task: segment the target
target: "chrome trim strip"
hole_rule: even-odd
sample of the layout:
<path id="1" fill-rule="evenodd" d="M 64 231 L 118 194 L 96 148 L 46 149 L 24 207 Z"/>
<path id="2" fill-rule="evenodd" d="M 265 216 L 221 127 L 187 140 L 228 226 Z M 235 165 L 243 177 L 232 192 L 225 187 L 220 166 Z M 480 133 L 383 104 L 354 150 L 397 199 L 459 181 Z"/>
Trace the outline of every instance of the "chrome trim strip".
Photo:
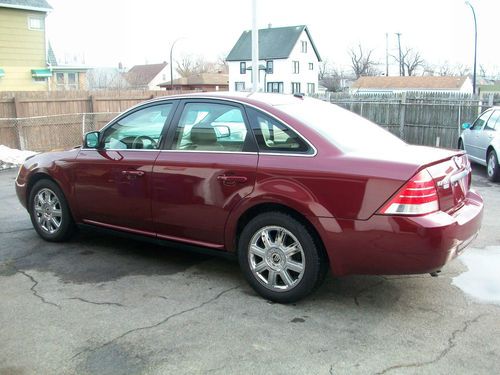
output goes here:
<path id="1" fill-rule="evenodd" d="M 252 152 L 234 151 L 228 151 L 208 150 L 159 150 L 160 152 L 173 153 L 210 153 L 231 154 L 248 154 L 257 155 L 260 153 L 256 152 Z"/>
<path id="2" fill-rule="evenodd" d="M 131 151 L 150 152 L 159 152 L 163 150 L 157 149 L 105 149 L 87 148 L 81 148 L 81 151 L 92 151 L 90 150 L 97 151 L 122 151 L 120 152 L 127 151 Z"/>

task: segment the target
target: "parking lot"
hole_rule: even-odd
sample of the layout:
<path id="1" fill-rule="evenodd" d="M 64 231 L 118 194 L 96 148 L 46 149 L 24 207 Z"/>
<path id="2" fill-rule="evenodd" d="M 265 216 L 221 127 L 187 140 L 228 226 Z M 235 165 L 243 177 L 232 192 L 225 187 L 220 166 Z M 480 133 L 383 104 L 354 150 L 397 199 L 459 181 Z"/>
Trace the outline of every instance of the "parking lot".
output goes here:
<path id="1" fill-rule="evenodd" d="M 17 200 L 14 189 L 15 169 L 0 173 L 0 374 L 180 374 L 184 373 L 309 374 L 500 374 L 500 302 L 491 298 L 500 287 L 494 281 L 496 276 L 471 267 L 468 277 L 468 258 L 473 256 L 482 260 L 479 264 L 494 264 L 500 256 L 500 185 L 487 182 L 484 168 L 474 167 L 473 187 L 483 195 L 485 202 L 483 227 L 478 237 L 462 257 L 451 262 L 436 279 L 427 275 L 399 276 L 355 276 L 338 279 L 328 276 L 323 286 L 312 297 L 292 305 L 273 304 L 257 296 L 245 282 L 235 261 L 190 253 L 174 248 L 165 248 L 94 232 L 82 231 L 70 243 L 56 244 L 45 242 L 36 235 L 27 213 Z M 455 285 L 481 285 L 486 284 L 487 298 L 467 294 Z"/>

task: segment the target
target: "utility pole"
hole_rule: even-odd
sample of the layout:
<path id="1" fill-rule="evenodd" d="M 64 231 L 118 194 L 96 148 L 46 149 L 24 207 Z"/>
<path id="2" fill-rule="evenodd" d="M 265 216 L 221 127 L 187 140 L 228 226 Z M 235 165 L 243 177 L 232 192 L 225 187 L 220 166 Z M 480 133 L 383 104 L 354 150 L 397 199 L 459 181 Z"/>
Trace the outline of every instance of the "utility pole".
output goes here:
<path id="1" fill-rule="evenodd" d="M 476 76 L 477 56 L 477 23 L 475 11 L 473 7 L 469 1 L 466 1 L 466 3 L 471 9 L 473 14 L 474 22 L 474 56 L 473 77 L 473 94 L 476 94 Z"/>
<path id="2" fill-rule="evenodd" d="M 398 38 L 399 59 L 399 66 L 400 76 L 404 76 L 404 67 L 402 59 L 401 43 L 400 41 L 401 33 L 396 33 L 396 34 Z"/>
<path id="3" fill-rule="evenodd" d="M 389 76 L 389 62 L 388 64 L 389 58 L 389 48 L 388 35 L 387 31 L 385 35 L 386 37 L 386 77 Z"/>
<path id="4" fill-rule="evenodd" d="M 258 65 L 259 57 L 258 38 L 257 19 L 257 0 L 252 0 L 252 92 L 257 92 L 259 84 L 259 69 Z"/>

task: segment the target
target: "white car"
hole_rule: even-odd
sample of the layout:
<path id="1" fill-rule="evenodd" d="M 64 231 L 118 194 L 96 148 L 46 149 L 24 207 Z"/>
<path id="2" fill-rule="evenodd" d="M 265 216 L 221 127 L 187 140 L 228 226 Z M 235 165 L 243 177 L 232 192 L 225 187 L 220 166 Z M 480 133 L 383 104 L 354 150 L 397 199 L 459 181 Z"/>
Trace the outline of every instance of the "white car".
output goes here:
<path id="1" fill-rule="evenodd" d="M 466 151 L 470 160 L 487 167 L 487 172 L 488 178 L 492 181 L 500 181 L 500 171 L 498 155 L 498 151 L 500 151 L 500 107 L 494 107 L 485 111 L 475 120 L 473 124 L 465 123 L 462 126 L 463 130 L 458 142 L 458 148 Z"/>

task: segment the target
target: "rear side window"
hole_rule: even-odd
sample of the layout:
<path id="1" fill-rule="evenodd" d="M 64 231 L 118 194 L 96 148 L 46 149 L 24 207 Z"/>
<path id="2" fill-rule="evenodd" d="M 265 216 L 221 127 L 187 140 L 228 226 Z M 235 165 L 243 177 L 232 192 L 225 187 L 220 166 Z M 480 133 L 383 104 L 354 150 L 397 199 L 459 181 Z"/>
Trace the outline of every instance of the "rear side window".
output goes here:
<path id="1" fill-rule="evenodd" d="M 287 126 L 283 124 L 271 117 L 263 113 L 252 108 L 249 108 L 247 112 L 249 116 L 253 131 L 259 147 L 259 151 L 266 152 L 305 153 L 312 153 L 312 151 L 305 141 L 300 136 Z"/>

